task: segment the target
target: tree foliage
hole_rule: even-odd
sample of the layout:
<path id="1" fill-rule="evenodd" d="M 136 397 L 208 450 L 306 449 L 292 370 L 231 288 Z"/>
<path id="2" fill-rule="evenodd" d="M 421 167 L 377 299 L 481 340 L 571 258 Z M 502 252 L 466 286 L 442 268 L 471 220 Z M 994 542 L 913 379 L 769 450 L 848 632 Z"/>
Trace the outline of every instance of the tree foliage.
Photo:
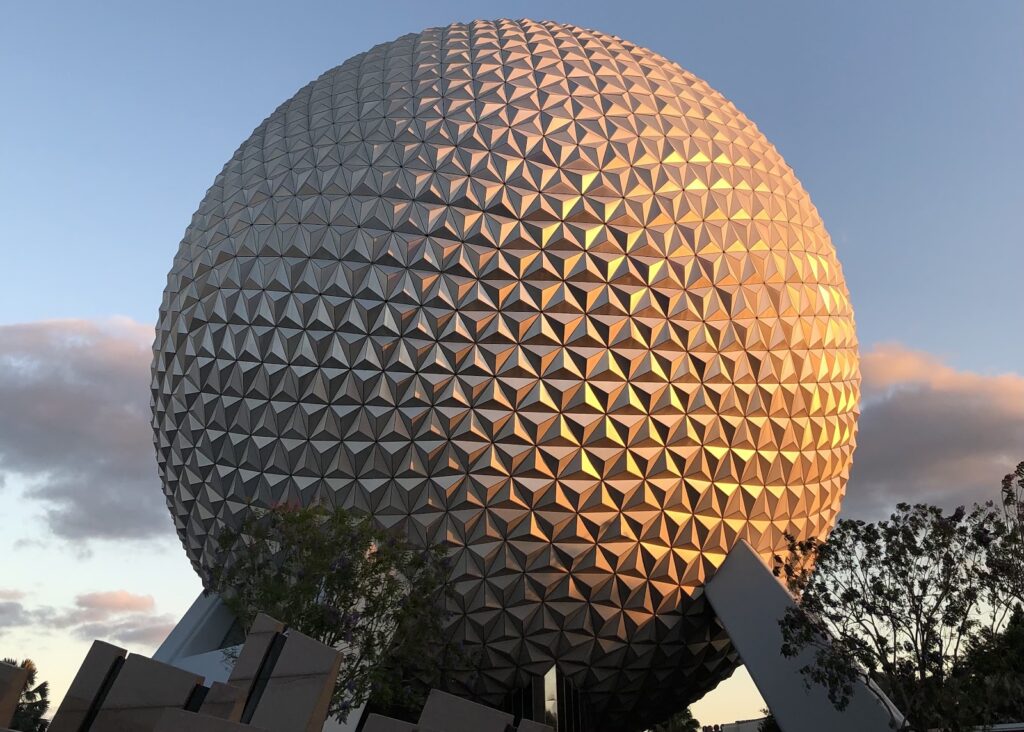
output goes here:
<path id="1" fill-rule="evenodd" d="M 27 658 L 20 662 L 10 658 L 3 658 L 0 662 L 24 668 L 29 672 L 13 717 L 10 729 L 20 732 L 45 732 L 49 723 L 43 717 L 49 709 L 48 682 L 37 683 L 37 669 L 33 661 Z"/>
<path id="2" fill-rule="evenodd" d="M 989 503 L 947 513 L 934 506 L 900 504 L 888 520 L 872 523 L 841 519 L 827 542 L 790 539 L 788 556 L 776 558 L 776 572 L 801 599 L 781 622 L 786 656 L 808 653 L 811 660 L 801 668 L 806 684 L 824 684 L 832 703 L 841 710 L 847 706 L 855 681 L 869 679 L 882 689 L 906 716 L 905 730 L 960 730 L 1006 720 L 1006 701 L 1024 689 L 1024 657 L 1015 658 L 1015 672 L 995 673 L 991 663 L 1006 642 L 1013 642 L 1020 599 L 1021 510 L 1019 500 L 1024 463 L 1004 483 L 1002 511 Z M 1008 715 L 1024 719 L 1024 708 L 1019 707 Z"/>
<path id="3" fill-rule="evenodd" d="M 271 510 L 251 512 L 237 531 L 226 528 L 218 537 L 221 561 L 208 577 L 207 590 L 219 593 L 248 631 L 256 615 L 263 611 L 305 634 L 342 651 L 343 659 L 330 713 L 343 722 L 351 709 L 364 704 L 373 693 L 374 706 L 401 717 L 406 710 L 421 708 L 429 686 L 445 686 L 441 671 L 463 661 L 458 649 L 446 640 L 448 559 L 443 548 L 422 549 L 378 529 L 367 519 L 357 518 L 342 510 L 279 507 Z"/>
<path id="4" fill-rule="evenodd" d="M 760 710 L 766 715 L 760 722 L 758 726 L 758 732 L 782 732 L 773 714 L 768 708 Z"/>
<path id="5" fill-rule="evenodd" d="M 1002 521 L 1006 529 L 1007 539 L 1001 552 L 992 557 L 992 569 L 1006 582 L 1006 591 L 1014 597 L 1019 603 L 1024 604 L 1024 462 L 1020 462 L 1013 472 L 1005 476 L 1002 482 L 1001 494 Z"/>
<path id="6" fill-rule="evenodd" d="M 974 700 L 985 700 L 983 707 L 979 712 L 977 721 L 987 724 L 1005 723 L 1024 720 L 1024 609 L 1018 604 L 1002 632 L 993 633 L 986 629 L 971 643 L 963 667 L 963 686 L 965 695 Z"/>

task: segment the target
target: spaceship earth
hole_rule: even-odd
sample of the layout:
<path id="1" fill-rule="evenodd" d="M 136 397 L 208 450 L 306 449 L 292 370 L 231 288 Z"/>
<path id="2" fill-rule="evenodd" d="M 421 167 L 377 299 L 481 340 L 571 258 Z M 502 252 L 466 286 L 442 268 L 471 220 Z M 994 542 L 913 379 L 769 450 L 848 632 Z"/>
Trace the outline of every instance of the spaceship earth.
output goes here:
<path id="1" fill-rule="evenodd" d="M 455 635 L 479 651 L 479 675 L 468 693 L 495 704 L 554 665 L 578 688 L 599 729 L 639 729 L 701 696 L 734 669 L 738 657 L 704 600 L 702 585 L 741 538 L 766 557 L 786 546 L 784 535 L 823 537 L 840 507 L 855 441 L 859 377 L 853 314 L 839 263 L 820 217 L 790 168 L 752 122 L 705 82 L 653 52 L 603 33 L 550 22 L 501 20 L 428 29 L 362 52 L 303 87 L 256 128 L 218 175 L 188 227 L 168 278 L 153 350 L 153 428 L 165 495 L 186 552 L 200 574 L 217 559 L 216 533 L 256 506 L 318 503 L 352 509 L 421 543 L 444 543 L 452 551 Z"/>

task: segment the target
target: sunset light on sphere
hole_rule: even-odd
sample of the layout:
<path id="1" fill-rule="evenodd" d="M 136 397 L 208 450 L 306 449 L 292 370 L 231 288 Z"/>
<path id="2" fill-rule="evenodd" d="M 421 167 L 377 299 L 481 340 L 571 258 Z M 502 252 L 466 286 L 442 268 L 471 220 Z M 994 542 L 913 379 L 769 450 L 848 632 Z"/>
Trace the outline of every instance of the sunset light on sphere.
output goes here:
<path id="1" fill-rule="evenodd" d="M 840 507 L 854 450 L 860 381 L 853 313 L 837 256 L 817 211 L 790 168 L 752 122 L 705 82 L 651 51 L 602 33 L 556 23 L 502 20 L 434 28 L 374 47 L 323 74 L 274 111 L 235 152 L 194 214 L 170 271 L 153 346 L 153 426 L 164 492 L 185 550 L 201 576 L 216 559 L 218 529 L 237 526 L 252 507 L 322 504 L 352 509 L 423 544 L 443 543 L 452 550 L 456 636 L 479 652 L 480 673 L 466 693 L 495 704 L 555 663 L 582 693 L 604 729 L 638 729 L 699 698 L 737 667 L 738 657 L 701 592 L 734 543 L 745 538 L 765 559 L 785 548 L 785 535 L 825 537 Z"/>

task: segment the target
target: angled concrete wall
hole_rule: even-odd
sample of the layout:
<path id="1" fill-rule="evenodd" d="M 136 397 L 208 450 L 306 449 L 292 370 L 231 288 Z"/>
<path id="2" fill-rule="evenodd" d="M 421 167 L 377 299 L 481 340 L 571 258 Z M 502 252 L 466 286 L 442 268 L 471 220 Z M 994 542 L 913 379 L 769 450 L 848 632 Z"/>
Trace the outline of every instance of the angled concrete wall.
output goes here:
<path id="1" fill-rule="evenodd" d="M 705 591 L 714 610 L 738 651 L 754 682 L 784 732 L 885 732 L 890 729 L 891 716 L 882 700 L 886 697 L 879 691 L 873 691 L 863 684 L 856 684 L 848 708 L 840 713 L 829 701 L 825 687 L 819 686 L 806 689 L 799 669 L 811 660 L 809 652 L 790 659 L 781 655 L 782 637 L 779 622 L 794 603 L 792 596 L 745 541 L 740 541 L 729 553 L 723 564 L 705 586 Z M 896 716 L 895 707 L 886 699 Z"/>
<path id="2" fill-rule="evenodd" d="M 28 669 L 5 663 L 0 663 L 0 728 L 6 727 L 10 723 L 15 712 L 28 677 Z"/>

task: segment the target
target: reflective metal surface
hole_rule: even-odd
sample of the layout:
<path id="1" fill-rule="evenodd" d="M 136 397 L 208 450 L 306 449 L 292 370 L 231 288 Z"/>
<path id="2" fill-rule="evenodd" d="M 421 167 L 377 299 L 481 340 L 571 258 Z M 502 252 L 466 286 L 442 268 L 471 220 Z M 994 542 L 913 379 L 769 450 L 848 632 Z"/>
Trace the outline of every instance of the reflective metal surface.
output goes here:
<path id="1" fill-rule="evenodd" d="M 609 729 L 634 729 L 700 695 L 732 670 L 737 657 L 703 601 L 701 586 L 741 536 L 765 556 L 783 547 L 786 530 L 804 538 L 826 534 L 839 508 L 854 445 L 859 379 L 853 316 L 839 264 L 821 219 L 790 169 L 754 125 L 706 83 L 652 52 L 604 34 L 551 23 L 496 21 L 432 29 L 381 45 L 329 71 L 284 103 L 244 142 L 217 178 L 188 227 L 168 279 L 154 349 L 153 418 L 161 477 L 178 532 L 197 570 L 215 559 L 215 533 L 255 505 L 322 502 L 356 509 L 423 542 L 447 542 L 455 559 L 458 634 L 483 652 L 480 697 L 495 702 L 557 663 Z"/>

